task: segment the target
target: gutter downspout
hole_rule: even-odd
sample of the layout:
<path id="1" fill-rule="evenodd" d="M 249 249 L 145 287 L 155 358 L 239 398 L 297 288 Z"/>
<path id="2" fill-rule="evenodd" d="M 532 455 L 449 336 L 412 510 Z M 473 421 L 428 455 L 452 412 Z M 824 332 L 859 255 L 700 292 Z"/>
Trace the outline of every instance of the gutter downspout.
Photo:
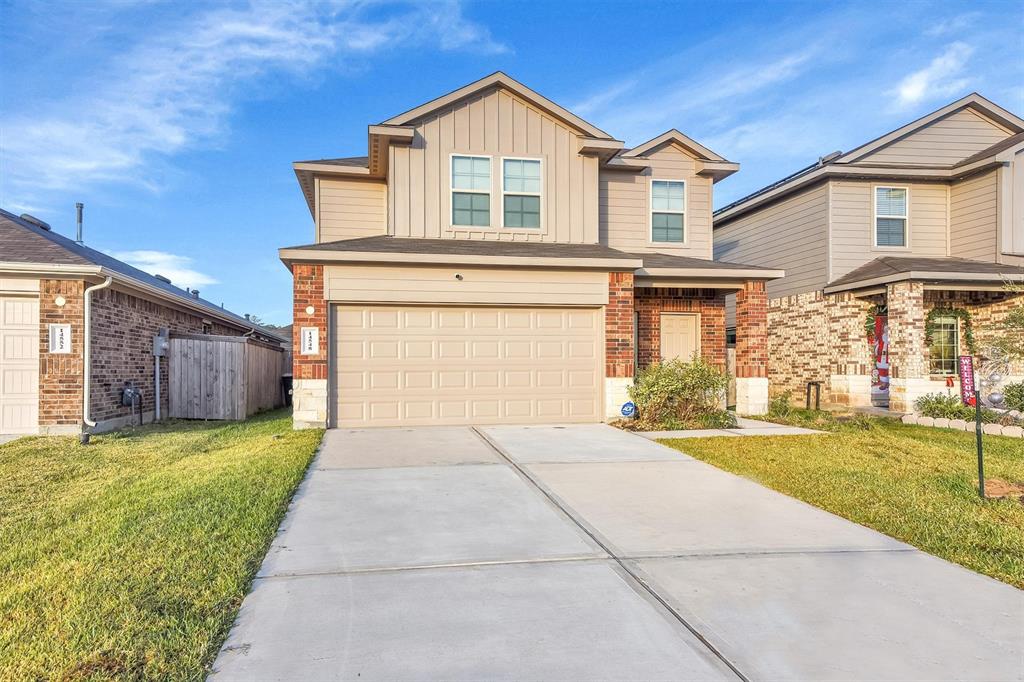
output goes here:
<path id="1" fill-rule="evenodd" d="M 90 419 L 91 347 L 90 341 L 91 317 L 91 293 L 109 287 L 112 283 L 112 277 L 107 276 L 103 283 L 86 288 L 84 292 L 84 360 L 83 403 L 83 421 L 86 427 L 95 427 L 97 423 Z M 88 442 L 88 435 L 83 428 L 83 443 Z"/>

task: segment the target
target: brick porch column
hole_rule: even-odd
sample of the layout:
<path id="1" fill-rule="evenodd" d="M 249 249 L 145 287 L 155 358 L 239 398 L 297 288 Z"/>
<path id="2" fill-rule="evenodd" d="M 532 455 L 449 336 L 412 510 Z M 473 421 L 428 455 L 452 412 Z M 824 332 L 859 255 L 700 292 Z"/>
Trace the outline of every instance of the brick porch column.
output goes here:
<path id="1" fill-rule="evenodd" d="M 605 336 L 606 350 L 605 387 L 605 411 L 606 419 L 621 418 L 621 406 L 629 400 L 627 390 L 632 384 L 635 370 L 634 337 L 634 276 L 632 272 L 609 272 L 609 299 L 605 311 Z"/>
<path id="2" fill-rule="evenodd" d="M 736 296 L 736 410 L 738 414 L 757 415 L 766 413 L 768 409 L 768 389 L 767 358 L 768 338 L 767 315 L 767 295 L 764 281 L 747 281 Z"/>
<path id="3" fill-rule="evenodd" d="M 826 296 L 826 313 L 828 337 L 825 341 L 825 351 L 828 357 L 828 377 L 827 394 L 823 394 L 823 400 L 833 404 L 854 407 L 868 407 L 872 406 L 871 395 L 872 351 L 865 330 L 865 323 L 871 303 L 847 293 Z"/>
<path id="4" fill-rule="evenodd" d="M 917 399 L 932 389 L 929 377 L 925 339 L 925 315 L 924 285 L 919 282 L 898 282 L 887 286 L 890 375 L 890 410 L 894 412 L 912 412 Z"/>
<path id="5" fill-rule="evenodd" d="M 323 265 L 293 264 L 293 283 L 293 426 L 297 429 L 326 427 L 328 416 L 328 306 L 324 296 Z M 301 340 L 302 328 L 316 327 L 319 337 L 318 353 L 304 355 Z M 313 309 L 312 313 L 306 311 L 309 307 Z"/>
<path id="6" fill-rule="evenodd" d="M 57 280 L 41 279 L 40 283 L 39 304 L 39 384 L 38 417 L 39 433 L 46 435 L 66 435 L 80 433 L 82 428 L 84 363 L 84 296 L 85 282 L 78 280 Z M 49 324 L 67 324 L 71 326 L 70 354 L 49 353 Z M 64 298 L 64 305 L 58 306 L 56 302 L 58 297 Z"/>

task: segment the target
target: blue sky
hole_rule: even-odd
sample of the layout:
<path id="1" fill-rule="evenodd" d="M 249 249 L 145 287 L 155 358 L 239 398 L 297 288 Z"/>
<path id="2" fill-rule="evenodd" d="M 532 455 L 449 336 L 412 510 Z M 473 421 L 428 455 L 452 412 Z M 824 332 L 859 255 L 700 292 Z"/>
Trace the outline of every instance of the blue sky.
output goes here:
<path id="1" fill-rule="evenodd" d="M 200 290 L 206 298 L 275 323 L 290 323 L 290 274 L 275 256 L 277 247 L 311 242 L 313 225 L 290 165 L 293 160 L 365 154 L 366 127 L 500 68 L 631 145 L 675 127 L 741 165 L 741 171 L 716 186 L 716 205 L 721 205 L 836 150 L 851 148 L 974 90 L 1018 113 L 1024 113 L 1024 8 L 1021 2 L 782 3 L 358 2 L 177 3 L 173 2 L 0 2 L 0 23 L 6 28 L 0 50 L 0 207 L 48 219 L 59 232 L 73 233 L 75 201 L 86 203 L 86 243 Z"/>

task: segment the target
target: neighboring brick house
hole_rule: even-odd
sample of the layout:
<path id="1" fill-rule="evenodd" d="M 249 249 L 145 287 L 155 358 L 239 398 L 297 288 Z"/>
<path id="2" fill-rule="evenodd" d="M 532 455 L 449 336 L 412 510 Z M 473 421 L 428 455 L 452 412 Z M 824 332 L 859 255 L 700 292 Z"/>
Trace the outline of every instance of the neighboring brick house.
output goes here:
<path id="1" fill-rule="evenodd" d="M 713 261 L 711 230 L 713 184 L 739 167 L 673 129 L 633 149 L 501 72 L 494 74 L 369 128 L 368 156 L 300 162 L 293 165 L 314 222 L 314 244 L 281 249 L 281 257 L 294 274 L 294 417 L 296 426 L 391 426 L 398 425 L 591 422 L 619 416 L 637 369 L 664 358 L 701 356 L 725 369 L 724 309 L 726 293 L 740 292 L 741 322 L 738 329 L 738 412 L 759 414 L 767 409 L 765 281 L 784 274 L 777 270 Z"/>
<path id="2" fill-rule="evenodd" d="M 250 333 L 275 343 L 285 340 L 192 293 L 51 231 L 47 225 L 0 210 L 0 429 L 0 434 L 64 434 L 81 432 L 85 423 L 85 310 L 88 295 L 90 314 L 90 382 L 89 418 L 96 432 L 119 427 L 129 422 L 131 409 L 120 404 L 125 382 L 132 382 L 142 392 L 141 409 L 145 421 L 151 421 L 155 412 L 155 365 L 152 340 L 162 327 L 173 333 L 198 333 L 236 335 Z M 168 390 L 161 393 L 162 414 L 167 415 Z M 167 362 L 162 363 L 162 386 L 167 387 Z M 89 292 L 89 288 L 104 284 L 110 278 L 110 285 Z"/>
<path id="3" fill-rule="evenodd" d="M 774 392 L 790 391 L 800 400 L 809 381 L 822 382 L 825 401 L 844 406 L 887 406 L 895 412 L 909 412 L 920 395 L 946 390 L 947 380 L 956 384 L 956 356 L 968 353 L 968 322 L 974 331 L 976 352 L 997 333 L 1008 309 L 1022 300 L 1004 289 L 1004 279 L 1020 281 L 1024 272 L 1024 120 L 975 93 L 845 154 L 837 152 L 800 171 L 717 211 L 714 220 L 715 257 L 786 269 L 786 277 L 769 282 L 769 373 Z M 1024 364 L 1011 365 L 1010 381 L 1024 376 Z M 879 339 L 867 329 L 877 327 Z"/>

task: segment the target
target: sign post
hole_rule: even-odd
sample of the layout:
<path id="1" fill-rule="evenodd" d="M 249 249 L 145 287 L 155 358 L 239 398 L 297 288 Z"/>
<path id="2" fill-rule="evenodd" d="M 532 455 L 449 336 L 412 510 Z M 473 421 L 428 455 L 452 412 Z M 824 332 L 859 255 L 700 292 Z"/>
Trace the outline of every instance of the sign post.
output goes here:
<path id="1" fill-rule="evenodd" d="M 979 394 L 979 381 L 974 369 L 972 356 L 960 356 L 958 364 L 961 384 L 961 396 L 965 405 L 974 406 L 976 421 L 975 425 L 978 468 L 978 490 L 980 498 L 985 499 L 985 487 L 983 453 L 983 436 L 981 402 Z"/>

